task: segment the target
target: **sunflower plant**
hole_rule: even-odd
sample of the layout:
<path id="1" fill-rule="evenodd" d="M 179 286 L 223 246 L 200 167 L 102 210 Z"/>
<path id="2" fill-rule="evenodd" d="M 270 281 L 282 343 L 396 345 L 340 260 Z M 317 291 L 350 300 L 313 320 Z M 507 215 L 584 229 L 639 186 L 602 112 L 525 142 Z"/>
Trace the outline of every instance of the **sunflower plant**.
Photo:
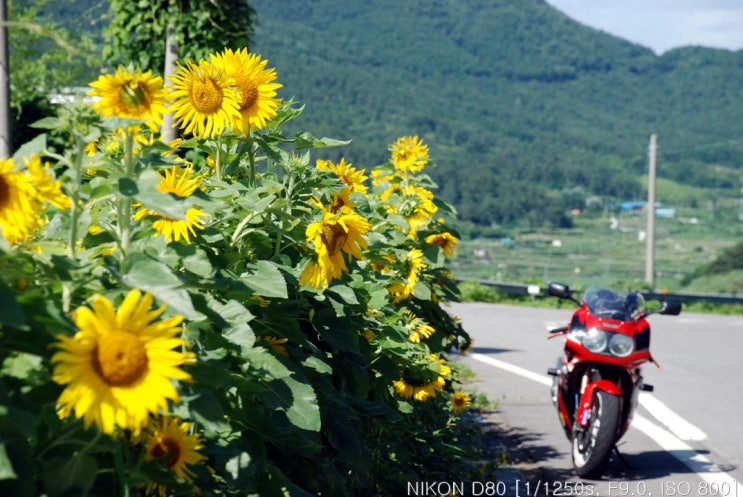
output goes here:
<path id="1" fill-rule="evenodd" d="M 0 485 L 3 495 L 379 495 L 400 492 L 408 478 L 426 478 L 420 443 L 441 451 L 424 456 L 445 458 L 453 477 L 460 478 L 468 457 L 440 436 L 442 426 L 453 427 L 469 405 L 446 354 L 468 348 L 470 340 L 458 321 L 440 305 L 457 298 L 457 290 L 447 266 L 459 239 L 443 220 L 455 211 L 432 194 L 436 186 L 424 170 L 433 166 L 427 146 L 417 136 L 402 137 L 390 146 L 388 163 L 366 168 L 322 157 L 324 149 L 348 143 L 303 132 L 288 136 L 284 125 L 301 116 L 301 107 L 278 97 L 277 73 L 259 55 L 227 49 L 204 60 L 183 62 L 169 86 L 150 71 L 124 66 L 91 82 L 92 105 L 83 100 L 36 124 L 46 131 L 0 165 Z M 162 143 L 159 132 L 164 112 L 173 112 L 183 135 L 173 143 Z M 405 471 L 382 476 L 384 455 L 392 450 Z M 431 430 L 431 434 L 407 433 L 411 428 Z"/>

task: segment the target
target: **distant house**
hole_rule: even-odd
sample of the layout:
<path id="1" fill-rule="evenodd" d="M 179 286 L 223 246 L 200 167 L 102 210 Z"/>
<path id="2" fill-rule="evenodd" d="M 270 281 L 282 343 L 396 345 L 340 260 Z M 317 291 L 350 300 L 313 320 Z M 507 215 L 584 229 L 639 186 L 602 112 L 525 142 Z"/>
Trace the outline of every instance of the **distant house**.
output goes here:
<path id="1" fill-rule="evenodd" d="M 620 202 L 620 209 L 624 212 L 638 215 L 646 211 L 647 205 L 647 201 L 639 201 L 635 202 Z M 667 208 L 660 202 L 655 202 L 655 211 L 656 217 L 673 218 L 676 216 L 676 208 Z"/>
<path id="2" fill-rule="evenodd" d="M 49 94 L 49 101 L 53 104 L 72 104 L 78 99 L 88 103 L 92 103 L 100 98 L 87 95 L 87 92 L 91 90 L 91 87 L 64 87 Z"/>

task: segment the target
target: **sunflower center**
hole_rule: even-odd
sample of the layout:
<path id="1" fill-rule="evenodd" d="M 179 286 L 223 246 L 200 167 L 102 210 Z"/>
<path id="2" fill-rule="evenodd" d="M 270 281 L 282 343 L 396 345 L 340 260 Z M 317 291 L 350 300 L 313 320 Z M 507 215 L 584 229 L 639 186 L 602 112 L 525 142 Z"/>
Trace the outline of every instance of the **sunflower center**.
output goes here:
<path id="1" fill-rule="evenodd" d="M 407 150 L 401 150 L 396 152 L 397 156 L 396 155 L 397 160 L 401 162 L 405 162 L 409 161 L 412 157 L 412 155 L 411 151 Z"/>
<path id="2" fill-rule="evenodd" d="M 195 80 L 190 90 L 190 100 L 194 108 L 203 114 L 213 114 L 218 112 L 221 107 L 223 99 L 223 92 L 213 79 L 208 79 L 204 80 Z"/>
<path id="3" fill-rule="evenodd" d="M 340 224 L 333 224 L 329 225 L 323 225 L 321 239 L 327 248 L 330 255 L 336 254 L 343 246 L 348 238 L 348 234 Z"/>
<path id="4" fill-rule="evenodd" d="M 335 213 L 339 212 L 346 204 L 344 199 L 339 195 L 334 198 L 330 204 L 328 208 L 329 212 Z"/>
<path id="5" fill-rule="evenodd" d="M 115 331 L 101 337 L 98 342 L 93 358 L 95 370 L 106 383 L 113 386 L 126 386 L 131 385 L 143 376 L 146 371 L 148 363 L 147 352 L 143 342 L 134 334 L 120 331 Z"/>
<path id="6" fill-rule="evenodd" d="M 180 446 L 176 441 L 169 438 L 164 438 L 151 449 L 150 453 L 155 459 L 159 459 L 165 456 L 164 463 L 168 468 L 172 468 L 176 465 L 180 458 Z"/>
<path id="7" fill-rule="evenodd" d="M 235 81 L 241 92 L 240 110 L 248 109 L 254 104 L 258 97 L 258 88 L 253 79 L 247 76 L 239 74 L 232 74 Z"/>
<path id="8" fill-rule="evenodd" d="M 141 86 L 135 83 L 131 83 L 122 86 L 120 90 L 120 98 L 127 108 L 135 108 L 143 105 L 146 101 L 146 96 L 145 92 Z"/>
<path id="9" fill-rule="evenodd" d="M 6 180 L 3 175 L 0 175 L 0 210 L 2 210 L 8 203 L 10 199 L 10 186 Z"/>

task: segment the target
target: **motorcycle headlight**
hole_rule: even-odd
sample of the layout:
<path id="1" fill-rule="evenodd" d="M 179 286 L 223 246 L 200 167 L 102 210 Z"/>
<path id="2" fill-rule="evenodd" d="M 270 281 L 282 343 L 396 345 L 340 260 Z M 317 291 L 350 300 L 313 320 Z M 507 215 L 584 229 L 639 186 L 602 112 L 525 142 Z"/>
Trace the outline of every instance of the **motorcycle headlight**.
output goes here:
<path id="1" fill-rule="evenodd" d="M 618 333 L 614 333 L 609 342 L 609 350 L 612 355 L 619 357 L 625 357 L 631 354 L 634 350 L 634 340 L 630 336 Z"/>
<path id="2" fill-rule="evenodd" d="M 582 338 L 582 343 L 585 348 L 594 353 L 602 353 L 606 348 L 608 340 L 606 332 L 594 328 L 590 328 Z"/>

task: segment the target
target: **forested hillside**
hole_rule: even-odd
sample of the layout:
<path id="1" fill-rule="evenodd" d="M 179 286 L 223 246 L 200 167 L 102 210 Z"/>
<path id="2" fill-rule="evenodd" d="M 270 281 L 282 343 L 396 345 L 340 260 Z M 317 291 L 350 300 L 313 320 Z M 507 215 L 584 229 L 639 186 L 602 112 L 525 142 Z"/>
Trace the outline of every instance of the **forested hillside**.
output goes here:
<path id="1" fill-rule="evenodd" d="M 569 209 L 604 205 L 611 200 L 640 200 L 646 197 L 644 182 L 650 133 L 659 134 L 658 174 L 680 193 L 693 188 L 714 202 L 740 195 L 743 144 L 743 53 L 696 47 L 676 49 L 657 57 L 651 50 L 579 24 L 540 0 L 345 0 L 249 0 L 258 15 L 252 49 L 270 60 L 284 86 L 280 95 L 306 103 L 306 111 L 298 125 L 318 135 L 354 140 L 352 144 L 336 152 L 358 167 L 366 167 L 385 161 L 385 146 L 401 135 L 417 134 L 426 141 L 439 166 L 430 172 L 440 186 L 439 195 L 456 206 L 462 219 L 478 225 L 570 226 Z M 102 0 L 76 0 L 76 8 L 51 9 L 53 16 L 67 19 L 68 29 L 75 29 L 70 14 L 99 12 Z M 77 22 L 78 29 L 98 29 L 105 21 L 101 23 Z M 674 202 L 684 201 L 683 195 L 674 195 Z"/>
<path id="2" fill-rule="evenodd" d="M 646 195 L 641 178 L 647 168 L 647 150 L 650 133 L 659 134 L 659 175 L 690 186 L 711 188 L 718 195 L 736 195 L 740 189 L 739 169 L 743 162 L 743 53 L 695 47 L 677 49 L 657 57 L 651 50 L 579 24 L 540 0 L 403 1 L 253 0 L 258 17 L 253 49 L 269 59 L 284 85 L 283 96 L 296 98 L 308 105 L 301 123 L 317 133 L 355 141 L 341 152 L 359 168 L 385 160 L 379 152 L 399 135 L 418 134 L 429 144 L 439 166 L 431 173 L 440 185 L 442 197 L 456 205 L 462 218 L 478 224 L 569 225 L 566 209 L 583 207 L 588 196 L 603 199 L 641 199 Z"/>

